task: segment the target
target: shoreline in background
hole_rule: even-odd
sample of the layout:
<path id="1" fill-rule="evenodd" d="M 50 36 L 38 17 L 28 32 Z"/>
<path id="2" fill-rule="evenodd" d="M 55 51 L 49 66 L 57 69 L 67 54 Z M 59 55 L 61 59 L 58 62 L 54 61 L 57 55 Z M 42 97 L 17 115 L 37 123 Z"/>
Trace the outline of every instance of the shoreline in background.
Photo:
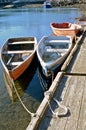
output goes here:
<path id="1" fill-rule="evenodd" d="M 57 7 L 65 8 L 63 7 L 68 8 L 79 8 L 82 12 L 82 16 L 85 16 L 86 18 L 86 3 L 74 3 L 76 4 L 72 4 L 63 6 L 54 6 L 52 7 L 59 8 Z M 32 8 L 43 7 L 43 4 L 41 3 L 35 3 L 33 4 L 27 4 L 19 6 L 15 5 L 17 6 L 11 5 L 7 5 L 2 7 L 2 9 L 6 9 L 15 8 Z"/>
<path id="2" fill-rule="evenodd" d="M 80 8 L 81 12 L 82 10 L 82 15 L 86 16 L 86 3 L 75 3 L 77 4 L 72 4 L 64 6 L 52 6 L 54 7 L 58 7 L 65 8 L 63 7 L 68 8 Z M 36 8 L 38 7 L 42 7 L 44 5 L 42 4 L 36 3 L 34 4 L 27 4 L 22 6 L 18 6 L 10 5 L 3 6 L 3 9 L 16 8 L 28 8 L 35 7 L 33 8 L 37 7 Z"/>

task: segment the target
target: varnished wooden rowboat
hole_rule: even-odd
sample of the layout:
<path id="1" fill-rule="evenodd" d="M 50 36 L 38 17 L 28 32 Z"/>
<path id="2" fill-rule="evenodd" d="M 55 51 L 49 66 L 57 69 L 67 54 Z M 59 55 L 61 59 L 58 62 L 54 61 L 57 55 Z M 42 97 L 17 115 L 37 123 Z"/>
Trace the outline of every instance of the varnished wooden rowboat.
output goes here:
<path id="1" fill-rule="evenodd" d="M 54 34 L 57 36 L 67 36 L 67 35 L 71 36 L 72 40 L 74 40 L 74 39 L 78 33 L 81 29 L 82 27 L 80 25 L 76 24 L 68 23 L 69 22 L 66 22 L 62 23 L 51 23 L 50 25 Z"/>
<path id="2" fill-rule="evenodd" d="M 22 37 L 20 38 L 12 38 L 8 39 L 4 45 L 2 46 L 1 51 L 1 62 L 6 73 L 14 80 L 15 80 L 20 77 L 20 75 L 24 74 L 23 73 L 28 67 L 31 63 L 35 55 L 36 48 L 37 42 L 36 38 L 34 37 Z"/>

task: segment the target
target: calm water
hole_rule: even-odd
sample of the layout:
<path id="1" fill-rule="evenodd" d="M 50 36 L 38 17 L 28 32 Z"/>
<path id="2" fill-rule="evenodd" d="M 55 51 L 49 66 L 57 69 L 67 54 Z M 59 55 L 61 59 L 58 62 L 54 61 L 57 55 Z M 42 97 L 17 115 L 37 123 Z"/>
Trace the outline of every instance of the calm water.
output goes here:
<path id="1" fill-rule="evenodd" d="M 66 21 L 71 22 L 73 23 L 75 20 L 75 18 L 81 15 L 81 13 L 78 9 L 72 8 L 74 9 L 66 8 L 68 9 L 62 8 L 64 9 L 59 8 L 55 8 L 47 9 L 48 10 L 41 8 L 28 8 L 24 9 L 1 9 L 0 12 L 0 49 L 2 45 L 8 38 L 24 36 L 36 36 L 38 41 L 40 40 L 42 36 L 47 35 L 51 35 L 52 33 L 52 31 L 50 27 L 50 23 L 53 21 L 54 22 L 62 22 Z M 0 130 L 25 130 L 30 121 L 30 115 L 26 112 L 18 100 L 16 103 L 12 103 L 8 94 L 7 89 L 4 82 L 3 73 L 1 62 L 0 63 L 0 107 Z M 17 81 L 16 85 L 17 84 L 19 86 L 24 86 L 25 84 L 25 88 L 26 88 L 21 98 L 27 107 L 31 112 L 35 112 L 38 107 L 40 104 L 43 98 L 43 90 L 40 84 L 39 79 L 37 66 L 32 77 L 31 76 L 32 72 L 31 71 L 29 72 L 28 70 L 26 77 L 19 79 L 22 81 Z M 30 83 L 29 78 L 31 81 Z"/>

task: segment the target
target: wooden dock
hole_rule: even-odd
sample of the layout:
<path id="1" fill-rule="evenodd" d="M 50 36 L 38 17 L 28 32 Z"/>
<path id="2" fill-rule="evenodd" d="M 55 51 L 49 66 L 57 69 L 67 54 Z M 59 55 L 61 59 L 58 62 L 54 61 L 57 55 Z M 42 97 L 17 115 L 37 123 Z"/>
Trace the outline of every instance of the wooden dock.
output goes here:
<path id="1" fill-rule="evenodd" d="M 86 30 L 81 37 L 78 40 L 70 54 L 62 67 L 60 72 L 57 75 L 51 86 L 47 92 L 47 94 L 40 105 L 36 113 L 36 114 L 32 119 L 26 130 L 86 130 Z M 50 108 L 52 108 L 53 112 L 56 110 L 60 110 L 57 105 L 53 98 L 57 99 L 60 103 L 67 107 L 68 111 L 66 115 L 58 116 L 56 118 L 55 114 L 54 116 Z M 58 111 L 59 114 L 60 111 Z M 48 103 L 49 102 L 51 103 Z"/>

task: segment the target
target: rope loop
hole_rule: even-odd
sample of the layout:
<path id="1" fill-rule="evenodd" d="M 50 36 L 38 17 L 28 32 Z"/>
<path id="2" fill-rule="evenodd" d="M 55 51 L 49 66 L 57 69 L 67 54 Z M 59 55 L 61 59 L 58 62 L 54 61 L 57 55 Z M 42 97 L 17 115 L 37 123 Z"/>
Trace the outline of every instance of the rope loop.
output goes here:
<path id="1" fill-rule="evenodd" d="M 45 97 L 49 105 L 49 107 L 53 115 L 55 115 L 55 117 L 59 117 L 66 116 L 68 112 L 68 108 L 60 103 L 56 98 L 54 98 L 53 99 L 56 103 L 58 107 L 63 109 L 63 112 L 58 113 L 60 112 L 56 111 L 58 112 L 54 112 L 50 104 L 50 101 L 49 101 L 52 96 L 53 98 L 53 95 L 52 91 L 46 91 L 44 94 Z M 57 109 L 58 109 L 58 108 L 57 107 Z"/>

